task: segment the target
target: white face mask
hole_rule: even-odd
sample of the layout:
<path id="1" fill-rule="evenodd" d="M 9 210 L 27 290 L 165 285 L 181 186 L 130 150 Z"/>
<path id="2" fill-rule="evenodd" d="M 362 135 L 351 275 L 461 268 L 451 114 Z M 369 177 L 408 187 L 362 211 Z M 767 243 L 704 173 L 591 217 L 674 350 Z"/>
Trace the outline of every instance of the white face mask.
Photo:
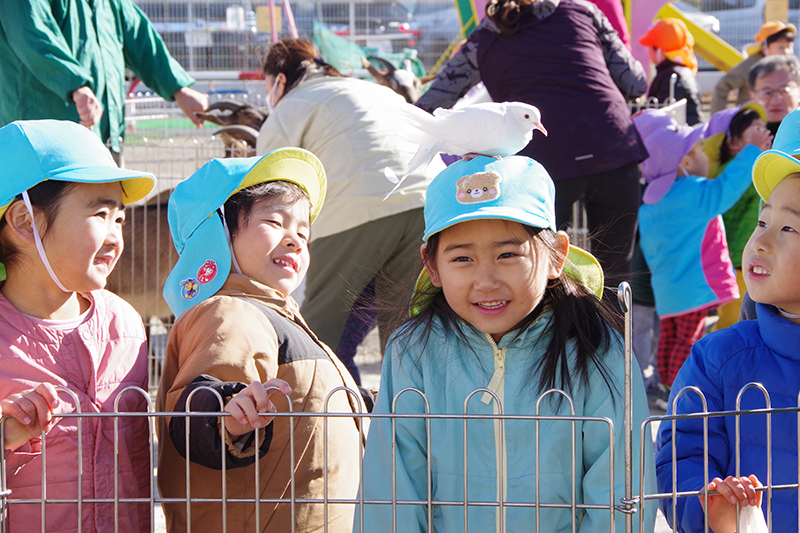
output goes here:
<path id="1" fill-rule="evenodd" d="M 274 100 L 276 95 L 279 81 L 279 76 L 275 76 L 274 82 L 266 99 L 266 103 L 269 113 L 271 114 L 277 104 Z"/>

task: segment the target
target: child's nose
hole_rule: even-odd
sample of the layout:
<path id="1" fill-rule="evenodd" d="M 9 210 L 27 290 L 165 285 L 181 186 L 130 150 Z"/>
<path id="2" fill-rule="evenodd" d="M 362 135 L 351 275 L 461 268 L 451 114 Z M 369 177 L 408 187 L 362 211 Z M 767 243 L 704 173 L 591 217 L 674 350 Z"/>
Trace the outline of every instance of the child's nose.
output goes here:
<path id="1" fill-rule="evenodd" d="M 291 248 L 298 253 L 302 250 L 305 242 L 302 238 L 297 235 L 293 233 L 288 233 L 284 239 L 284 244 L 287 248 Z"/>
<path id="2" fill-rule="evenodd" d="M 498 288 L 501 284 L 501 282 L 493 268 L 488 268 L 484 269 L 479 269 L 476 273 L 476 277 L 474 283 L 476 290 L 485 291 L 489 291 Z"/>

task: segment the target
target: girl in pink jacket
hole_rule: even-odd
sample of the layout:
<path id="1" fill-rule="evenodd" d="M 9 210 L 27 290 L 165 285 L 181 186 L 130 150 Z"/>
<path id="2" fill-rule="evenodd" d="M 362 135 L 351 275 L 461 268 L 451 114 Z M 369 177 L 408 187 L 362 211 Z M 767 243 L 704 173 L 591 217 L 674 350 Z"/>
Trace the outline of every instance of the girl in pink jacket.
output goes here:
<path id="1" fill-rule="evenodd" d="M 154 176 L 118 168 L 100 140 L 90 130 L 71 122 L 44 120 L 14 122 L 0 129 L 0 262 L 5 265 L 6 279 L 0 282 L 0 413 L 4 419 L 3 433 L 6 499 L 7 531 L 113 531 L 116 522 L 122 531 L 150 531 L 150 516 L 147 503 L 124 502 L 125 498 L 149 498 L 150 467 L 147 417 L 119 417 L 117 438 L 113 417 L 60 417 L 67 413 L 95 414 L 114 411 L 118 393 L 130 385 L 147 389 L 146 341 L 141 320 L 131 306 L 102 288 L 122 251 L 123 205 L 142 199 L 154 187 Z M 119 396 L 117 411 L 147 411 L 146 398 L 134 390 Z M 67 503 L 16 503 L 20 500 L 41 501 L 66 499 Z M 76 397 L 56 390 L 57 386 L 70 389 Z M 83 503 L 92 499 L 106 500 L 110 503 Z M 121 501 L 115 510 L 115 494 Z"/>

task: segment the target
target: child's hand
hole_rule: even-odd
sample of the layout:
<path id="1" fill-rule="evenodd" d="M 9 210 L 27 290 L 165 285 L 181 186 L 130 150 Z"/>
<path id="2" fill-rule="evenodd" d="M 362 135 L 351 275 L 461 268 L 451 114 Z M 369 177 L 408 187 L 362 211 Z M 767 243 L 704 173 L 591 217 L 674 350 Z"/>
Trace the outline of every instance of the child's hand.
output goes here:
<path id="1" fill-rule="evenodd" d="M 751 505 L 761 507 L 761 493 L 754 489 L 762 485 L 754 474 L 748 477 L 739 477 L 729 476 L 724 480 L 715 477 L 706 489 L 718 491 L 720 495 L 708 495 L 708 509 L 705 509 L 705 499 L 703 493 L 699 496 L 701 503 L 708 517 L 709 529 L 715 533 L 736 533 L 736 504 L 743 506 Z"/>
<path id="2" fill-rule="evenodd" d="M 275 417 L 258 416 L 258 413 L 269 413 L 277 411 L 274 404 L 269 400 L 269 396 L 279 391 L 273 389 L 267 391 L 267 387 L 277 387 L 282 394 L 291 394 L 291 388 L 285 381 L 278 379 L 271 379 L 263 383 L 255 381 L 232 397 L 223 410 L 232 416 L 226 418 L 225 425 L 227 432 L 234 438 L 249 432 L 258 427 L 266 427 Z"/>
<path id="3" fill-rule="evenodd" d="M 769 150 L 772 145 L 773 136 L 766 127 L 753 124 L 753 127 L 750 127 L 745 130 L 742 135 L 742 139 L 745 144 L 751 144 L 757 147 L 763 151 Z"/>
<path id="4" fill-rule="evenodd" d="M 59 400 L 54 385 L 47 383 L 42 383 L 35 388 L 12 395 L 0 401 L 0 416 L 9 419 L 5 422 L 4 431 L 4 449 L 9 450 L 15 450 L 31 439 L 39 436 L 42 430 L 49 431 L 54 423 L 52 415 L 54 411 L 59 405 Z"/>

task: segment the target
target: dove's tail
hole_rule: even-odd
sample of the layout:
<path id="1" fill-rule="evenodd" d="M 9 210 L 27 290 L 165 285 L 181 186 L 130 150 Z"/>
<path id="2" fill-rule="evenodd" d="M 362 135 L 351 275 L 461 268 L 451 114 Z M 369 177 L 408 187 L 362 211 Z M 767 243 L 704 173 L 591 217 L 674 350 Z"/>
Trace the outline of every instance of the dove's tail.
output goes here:
<path id="1" fill-rule="evenodd" d="M 402 178 L 398 178 L 394 172 L 388 167 L 384 167 L 384 176 L 391 182 L 395 184 L 391 191 L 383 198 L 383 202 L 384 201 L 395 192 L 406 178 L 409 174 L 405 174 Z"/>
<path id="2" fill-rule="evenodd" d="M 429 135 L 436 137 L 441 136 L 441 132 L 438 129 L 439 120 L 435 117 L 427 112 L 413 105 L 410 104 L 401 106 L 401 111 L 406 121 L 421 131 Z"/>

